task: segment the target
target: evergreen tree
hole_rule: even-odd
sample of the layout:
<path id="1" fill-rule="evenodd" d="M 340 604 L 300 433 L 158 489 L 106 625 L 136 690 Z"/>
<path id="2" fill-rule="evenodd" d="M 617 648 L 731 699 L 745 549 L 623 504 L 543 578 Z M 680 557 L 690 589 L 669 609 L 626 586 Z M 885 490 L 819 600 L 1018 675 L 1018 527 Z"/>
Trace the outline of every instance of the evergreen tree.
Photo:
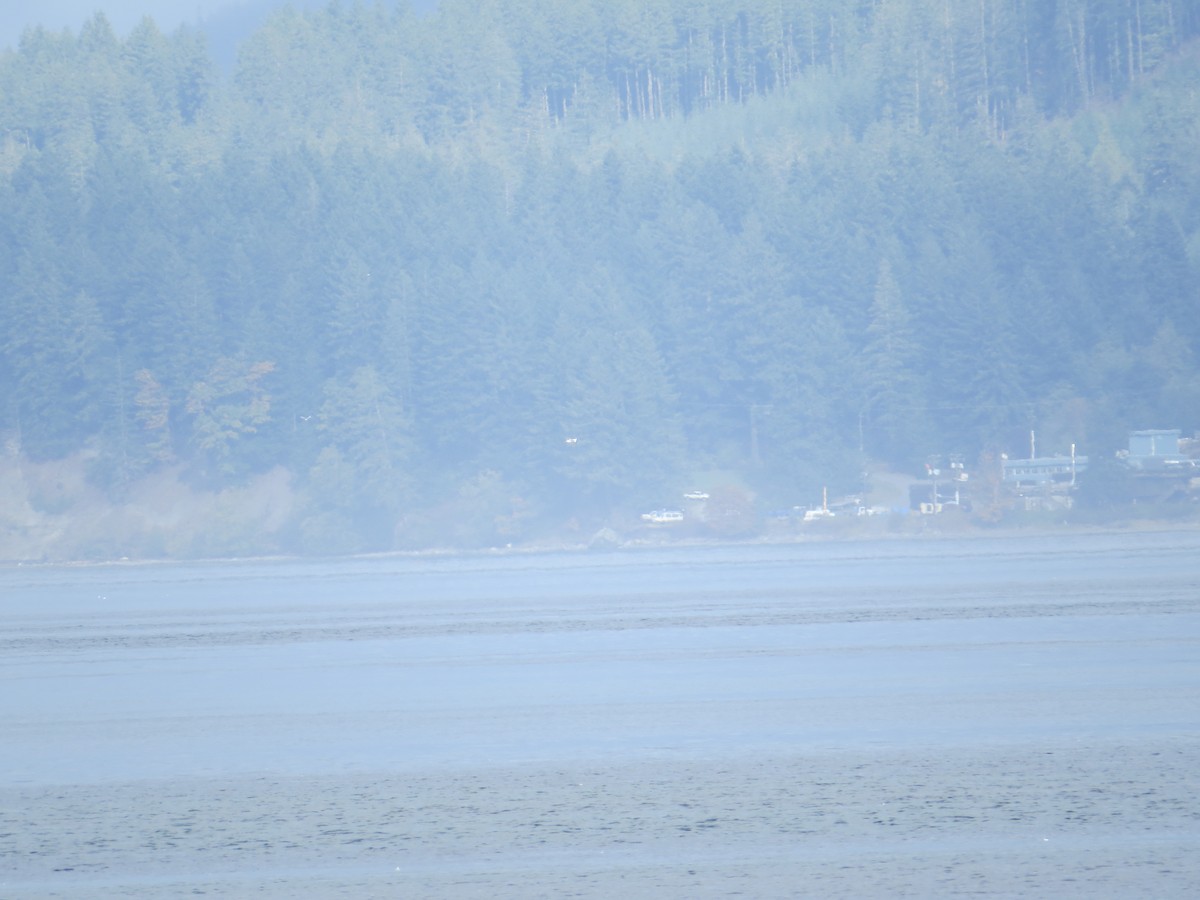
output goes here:
<path id="1" fill-rule="evenodd" d="M 682 449 L 681 431 L 674 411 L 674 397 L 660 356 L 650 335 L 633 319 L 600 272 L 593 272 L 587 282 L 579 282 L 569 304 L 560 314 L 555 340 L 560 389 L 558 415 L 563 443 L 556 470 L 584 504 L 603 511 L 628 503 L 635 503 L 648 492 L 660 493 L 670 486 Z"/>
<path id="2" fill-rule="evenodd" d="M 931 447 L 928 403 L 931 396 L 920 375 L 928 368 L 900 287 L 893 274 L 890 262 L 884 258 L 880 260 L 861 365 L 863 445 L 869 452 L 897 462 L 909 461 L 928 452 Z"/>
<path id="3" fill-rule="evenodd" d="M 340 511 L 375 548 L 390 545 L 392 529 L 409 496 L 413 483 L 410 462 L 412 451 L 411 427 L 404 409 L 373 366 L 363 365 L 347 375 L 331 379 L 325 386 L 319 417 L 319 428 L 326 444 L 309 475 L 311 490 L 324 507 Z"/>

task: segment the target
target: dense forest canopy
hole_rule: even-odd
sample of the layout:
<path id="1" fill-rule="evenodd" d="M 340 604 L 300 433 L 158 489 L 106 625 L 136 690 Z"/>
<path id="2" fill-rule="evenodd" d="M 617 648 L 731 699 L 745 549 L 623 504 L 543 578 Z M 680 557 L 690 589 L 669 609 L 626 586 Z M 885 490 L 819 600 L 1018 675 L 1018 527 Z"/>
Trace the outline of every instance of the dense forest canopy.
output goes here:
<path id="1" fill-rule="evenodd" d="M 422 540 L 406 531 L 425 509 L 482 523 L 456 536 L 466 542 L 519 537 L 527 520 L 603 517 L 676 495 L 703 471 L 733 472 L 775 503 L 801 503 L 824 485 L 853 489 L 869 459 L 913 469 L 930 454 L 995 452 L 1020 446 L 1032 427 L 1051 445 L 1111 453 L 1131 427 L 1194 427 L 1200 420 L 1200 8 L 1184 0 L 788 0 L 482 0 L 443 0 L 434 14 L 357 3 L 277 12 L 242 45 L 233 72 L 220 72 L 196 29 L 164 34 L 148 19 L 121 40 L 99 13 L 76 34 L 33 29 L 0 62 L 0 429 L 9 451 L 35 460 L 87 453 L 93 481 L 117 496 L 149 473 L 171 465 L 214 487 L 284 466 L 305 494 L 295 545 L 310 549 L 384 548 Z"/>

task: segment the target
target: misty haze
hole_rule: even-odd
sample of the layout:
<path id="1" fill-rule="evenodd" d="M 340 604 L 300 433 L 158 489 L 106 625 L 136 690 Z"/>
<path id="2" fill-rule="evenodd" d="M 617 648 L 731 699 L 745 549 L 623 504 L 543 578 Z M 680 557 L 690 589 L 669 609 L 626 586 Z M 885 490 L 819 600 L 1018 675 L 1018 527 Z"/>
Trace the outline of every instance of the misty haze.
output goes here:
<path id="1" fill-rule="evenodd" d="M 152 567 L 10 570 L 0 574 L 5 601 L 0 804 L 0 893 L 21 898 L 118 896 L 579 897 L 1149 896 L 1190 897 L 1200 884 L 1195 797 L 1197 665 L 1196 534 L 1160 534 L 660 550 L 631 553 Z"/>
<path id="2" fill-rule="evenodd" d="M 0 368 L 0 896 L 481 896 L 1194 896 L 1198 885 L 1194 793 L 1200 527 L 1200 9 L 1185 0 L 786 2 L 474 2 L 115 4 L 101 13 L 65 2 L 0 14 Z"/>

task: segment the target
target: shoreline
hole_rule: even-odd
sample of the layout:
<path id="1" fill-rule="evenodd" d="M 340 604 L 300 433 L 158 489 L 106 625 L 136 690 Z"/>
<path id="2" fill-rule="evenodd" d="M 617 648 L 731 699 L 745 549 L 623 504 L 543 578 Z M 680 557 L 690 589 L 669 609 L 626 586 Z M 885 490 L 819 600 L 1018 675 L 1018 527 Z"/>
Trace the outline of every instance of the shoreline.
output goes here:
<path id="1" fill-rule="evenodd" d="M 245 565 L 271 563 L 335 562 L 414 559 L 514 557 L 544 555 L 580 555 L 591 556 L 677 549 L 685 549 L 869 543 L 878 542 L 924 544 L 955 541 L 1008 540 L 1066 535 L 1075 536 L 1138 534 L 1200 533 L 1200 520 L 1169 521 L 1145 519 L 1110 525 L 1064 523 L 1052 526 L 1044 523 L 995 527 L 961 526 L 946 530 L 928 528 L 909 530 L 843 528 L 833 531 L 820 526 L 805 533 L 767 534 L 744 538 L 666 537 L 655 539 L 631 537 L 598 548 L 586 542 L 534 543 L 501 547 L 467 548 L 443 547 L 328 555 L 270 554 L 238 556 L 87 559 L 0 559 L 0 571 L 23 569 L 75 569 L 121 567 L 161 567 L 183 565 Z"/>

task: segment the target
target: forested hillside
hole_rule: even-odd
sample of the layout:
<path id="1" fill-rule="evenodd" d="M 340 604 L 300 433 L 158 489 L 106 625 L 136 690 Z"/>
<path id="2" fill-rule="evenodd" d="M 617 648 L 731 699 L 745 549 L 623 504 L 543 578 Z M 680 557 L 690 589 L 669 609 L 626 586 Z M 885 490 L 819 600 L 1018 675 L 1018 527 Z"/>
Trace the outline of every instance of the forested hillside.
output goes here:
<path id="1" fill-rule="evenodd" d="M 7 456 L 35 462 L 83 454 L 91 481 L 115 502 L 164 470 L 214 491 L 282 470 L 298 499 L 286 522 L 252 549 L 327 551 L 521 540 L 567 521 L 591 525 L 676 496 L 706 472 L 731 473 L 772 504 L 806 503 L 823 487 L 854 489 L 868 459 L 914 469 L 928 454 L 1020 450 L 1035 427 L 1042 445 L 1109 455 L 1130 428 L 1198 426 L 1200 405 L 1200 7 L 1186 0 L 771 0 L 444 0 L 432 16 L 343 2 L 318 12 L 279 11 L 243 45 L 232 74 L 220 73 L 196 30 L 164 35 L 148 20 L 122 40 L 98 14 L 78 34 L 31 31 L 0 62 L 0 430 Z"/>

